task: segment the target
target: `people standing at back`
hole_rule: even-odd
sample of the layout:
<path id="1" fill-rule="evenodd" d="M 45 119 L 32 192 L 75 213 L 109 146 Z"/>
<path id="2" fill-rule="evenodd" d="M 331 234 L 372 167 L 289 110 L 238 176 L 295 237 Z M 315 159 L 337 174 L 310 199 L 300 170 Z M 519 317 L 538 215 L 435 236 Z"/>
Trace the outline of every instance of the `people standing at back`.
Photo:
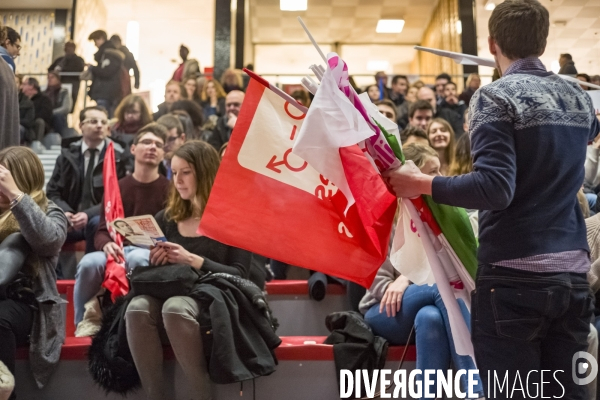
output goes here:
<path id="1" fill-rule="evenodd" d="M 116 49 L 120 51 L 124 54 L 125 58 L 123 62 L 123 65 L 128 74 L 132 71 L 134 78 L 134 85 L 135 89 L 139 89 L 140 83 L 140 72 L 136 61 L 133 54 L 130 51 L 124 44 L 123 46 L 121 39 L 119 35 L 113 35 L 110 39 Z"/>
<path id="2" fill-rule="evenodd" d="M 14 73 L 16 73 L 16 67 L 14 59 L 20 55 L 21 43 L 21 38 L 19 34 L 14 29 L 9 27 L 5 27 L 4 32 L 3 40 L 0 44 L 0 56 L 9 66 Z"/>
<path id="3" fill-rule="evenodd" d="M 65 43 L 64 48 L 65 55 L 57 58 L 48 68 L 48 72 L 56 72 L 60 74 L 65 73 L 77 73 L 77 75 L 61 75 L 61 82 L 63 83 L 72 85 L 71 95 L 72 101 L 72 106 L 70 111 L 71 113 L 79 95 L 80 83 L 79 75 L 85 68 L 85 63 L 83 59 L 75 53 L 76 46 L 72 40 Z"/>
<path id="4" fill-rule="evenodd" d="M 92 84 L 89 92 L 90 98 L 96 101 L 97 105 L 104 107 L 108 112 L 109 118 L 112 118 L 115 109 L 123 97 L 122 78 L 121 69 L 123 65 L 125 58 L 124 54 L 116 48 L 112 42 L 108 41 L 106 32 L 102 30 L 98 30 L 93 32 L 89 35 L 88 40 L 93 40 L 95 45 L 99 50 L 93 55 L 97 65 L 88 67 L 92 74 Z"/>
<path id="5" fill-rule="evenodd" d="M 56 162 L 54 170 L 46 188 L 48 198 L 56 203 L 65 213 L 69 222 L 66 242 L 71 243 L 86 240 L 86 254 L 95 251 L 94 238 L 99 221 L 99 217 L 102 207 L 101 203 L 104 191 L 103 176 L 104 156 L 106 148 L 109 142 L 108 135 L 108 114 L 104 108 L 97 106 L 84 108 L 80 113 L 80 120 L 81 140 L 70 144 L 68 148 L 63 148 Z M 125 177 L 125 161 L 123 157 L 123 150 L 119 145 L 115 145 L 115 153 L 116 169 L 118 178 Z"/>
<path id="6" fill-rule="evenodd" d="M 575 64 L 571 55 L 572 54 L 566 53 L 562 53 L 564 54 L 560 54 L 559 61 L 560 69 L 558 73 L 567 75 L 574 76 L 578 74 L 578 72 L 575 66 Z"/>

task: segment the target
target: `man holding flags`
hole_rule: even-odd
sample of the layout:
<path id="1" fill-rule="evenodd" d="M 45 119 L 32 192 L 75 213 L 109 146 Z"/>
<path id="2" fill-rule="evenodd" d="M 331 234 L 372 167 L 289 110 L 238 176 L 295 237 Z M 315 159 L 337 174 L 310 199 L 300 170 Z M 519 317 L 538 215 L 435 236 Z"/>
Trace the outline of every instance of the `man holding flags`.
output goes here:
<path id="1" fill-rule="evenodd" d="M 586 341 L 593 312 L 593 299 L 585 276 L 590 264 L 584 219 L 575 197 L 583 181 L 586 146 L 600 130 L 590 99 L 579 87 L 546 70 L 538 58 L 544 52 L 549 29 L 549 12 L 536 0 L 507 0 L 495 8 L 489 21 L 489 47 L 503 78 L 478 90 L 473 96 L 470 107 L 470 130 L 474 168 L 472 173 L 454 177 L 426 176 L 411 162 L 384 175 L 398 197 L 410 198 L 427 193 L 438 203 L 480 210 L 480 229 L 476 289 L 472 294 L 472 337 L 477 362 L 485 388 L 498 376 L 501 382 L 507 376 L 510 387 L 518 379 L 531 385 L 528 372 L 550 370 L 556 377 L 543 377 L 544 395 L 580 399 L 588 397 L 585 384 L 571 376 L 579 352 L 584 352 L 588 346 Z M 526 398 L 524 391 L 512 392 L 512 398 Z M 500 394 L 499 399 L 511 396 Z"/>

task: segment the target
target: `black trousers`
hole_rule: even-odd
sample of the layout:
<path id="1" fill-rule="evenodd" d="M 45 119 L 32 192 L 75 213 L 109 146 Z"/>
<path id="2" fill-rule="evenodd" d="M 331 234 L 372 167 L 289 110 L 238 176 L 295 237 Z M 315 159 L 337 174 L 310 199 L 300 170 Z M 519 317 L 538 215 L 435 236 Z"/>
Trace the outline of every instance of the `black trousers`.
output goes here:
<path id="1" fill-rule="evenodd" d="M 585 370 L 579 367 L 592 364 L 587 352 L 588 346 L 587 340 L 594 309 L 594 299 L 585 274 L 567 273 L 535 273 L 488 265 L 480 265 L 477 272 L 476 289 L 472 294 L 472 337 L 476 358 L 487 399 L 518 399 L 541 398 L 559 398 L 573 400 L 588 400 Z"/>
<path id="2" fill-rule="evenodd" d="M 0 300 L 0 359 L 8 368 L 13 375 L 15 374 L 15 366 L 16 350 L 18 346 L 27 345 L 33 322 L 33 311 L 29 306 L 24 303 L 9 299 L 7 300 Z M 14 391 L 10 399 L 16 399 Z"/>

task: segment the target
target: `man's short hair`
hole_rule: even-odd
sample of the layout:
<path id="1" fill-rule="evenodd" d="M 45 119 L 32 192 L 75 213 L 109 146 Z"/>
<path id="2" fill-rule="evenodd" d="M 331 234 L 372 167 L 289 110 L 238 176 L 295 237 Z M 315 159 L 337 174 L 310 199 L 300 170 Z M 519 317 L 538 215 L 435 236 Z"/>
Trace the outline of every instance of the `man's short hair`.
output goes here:
<path id="1" fill-rule="evenodd" d="M 409 118 L 411 119 L 413 118 L 416 111 L 421 110 L 431 110 L 433 116 L 433 108 L 431 104 L 428 101 L 424 100 L 417 100 L 416 102 L 412 103 L 410 107 L 409 108 Z"/>
<path id="2" fill-rule="evenodd" d="M 403 75 L 395 75 L 392 80 L 392 85 L 394 85 L 396 84 L 398 80 L 402 79 L 406 81 L 408 85 L 409 82 L 407 76 Z"/>
<path id="3" fill-rule="evenodd" d="M 504 55 L 510 59 L 521 59 L 529 57 L 538 57 L 545 51 L 549 29 L 549 12 L 538 0 L 507 0 L 495 6 L 488 24 L 490 37 L 496 42 Z"/>
<path id="4" fill-rule="evenodd" d="M 111 36 L 109 40 L 114 43 L 118 43 L 121 44 L 122 42 L 122 41 L 119 35 L 115 34 Z"/>
<path id="5" fill-rule="evenodd" d="M 401 133 L 401 140 L 404 144 L 409 137 L 413 136 L 425 139 L 425 140 L 429 140 L 426 132 L 422 129 L 418 127 L 410 126 L 409 124 Z"/>
<path id="6" fill-rule="evenodd" d="M 74 49 L 76 48 L 76 44 L 72 41 L 68 41 L 65 43 L 65 47 L 70 47 Z"/>
<path id="7" fill-rule="evenodd" d="M 388 99 L 384 99 L 374 102 L 374 105 L 378 106 L 379 105 L 384 105 L 390 107 L 393 111 L 395 116 L 397 117 L 397 112 L 395 104 L 390 100 Z"/>
<path id="8" fill-rule="evenodd" d="M 90 106 L 85 108 L 80 111 L 79 117 L 80 123 L 84 121 L 86 119 L 86 115 L 85 115 L 87 111 L 95 110 L 105 113 L 108 119 L 108 111 L 103 106 L 99 106 L 95 105 L 97 106 Z"/>
<path id="9" fill-rule="evenodd" d="M 165 114 L 159 118 L 159 119 L 155 122 L 165 127 L 169 131 L 174 128 L 176 128 L 178 136 L 181 136 L 184 132 L 183 126 L 178 117 L 172 114 Z"/>
<path id="10" fill-rule="evenodd" d="M 448 82 L 444 85 L 444 89 L 445 88 L 450 85 L 454 86 L 455 89 L 457 89 L 457 85 L 454 82 L 450 81 Z"/>
<path id="11" fill-rule="evenodd" d="M 38 80 L 32 77 L 29 77 L 25 79 L 26 84 L 27 84 L 34 87 L 33 88 L 39 92 L 40 90 L 40 85 Z"/>
<path id="12" fill-rule="evenodd" d="M 107 38 L 107 33 L 103 30 L 96 30 L 89 35 L 88 40 L 95 40 L 104 39 L 106 42 Z"/>
<path id="13" fill-rule="evenodd" d="M 133 142 L 133 144 L 137 145 L 142 136 L 148 133 L 151 133 L 163 140 L 163 143 L 166 143 L 167 139 L 167 129 L 162 125 L 155 122 L 146 125 L 139 130 Z"/>
<path id="14" fill-rule="evenodd" d="M 560 53 L 560 58 L 564 58 L 568 60 L 568 61 L 572 61 L 573 60 L 571 54 L 567 53 L 562 53 L 561 55 Z"/>
<path id="15" fill-rule="evenodd" d="M 449 82 L 453 81 L 452 80 L 451 76 L 447 73 L 442 73 L 435 77 L 435 79 L 436 81 L 440 79 L 444 79 L 448 81 Z"/>

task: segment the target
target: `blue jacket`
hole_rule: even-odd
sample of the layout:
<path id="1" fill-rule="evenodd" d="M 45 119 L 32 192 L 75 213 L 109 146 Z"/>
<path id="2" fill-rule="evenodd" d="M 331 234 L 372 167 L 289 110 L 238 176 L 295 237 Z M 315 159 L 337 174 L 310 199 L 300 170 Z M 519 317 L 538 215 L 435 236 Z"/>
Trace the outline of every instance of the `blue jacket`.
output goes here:
<path id="1" fill-rule="evenodd" d="M 6 61 L 9 66 L 10 66 L 14 74 L 16 71 L 16 66 L 12 57 L 8 52 L 6 48 L 0 46 L 0 57 Z"/>
<path id="2" fill-rule="evenodd" d="M 486 264 L 531 256 L 577 250 L 588 250 L 585 222 L 577 201 L 576 195 L 584 180 L 584 166 L 587 144 L 600 132 L 600 124 L 596 118 L 590 97 L 576 84 L 566 81 L 545 69 L 537 59 L 524 59 L 531 62 L 527 68 L 519 69 L 480 89 L 473 96 L 470 105 L 470 130 L 474 168 L 473 172 L 462 176 L 433 178 L 433 200 L 440 203 L 481 210 L 478 261 Z"/>

